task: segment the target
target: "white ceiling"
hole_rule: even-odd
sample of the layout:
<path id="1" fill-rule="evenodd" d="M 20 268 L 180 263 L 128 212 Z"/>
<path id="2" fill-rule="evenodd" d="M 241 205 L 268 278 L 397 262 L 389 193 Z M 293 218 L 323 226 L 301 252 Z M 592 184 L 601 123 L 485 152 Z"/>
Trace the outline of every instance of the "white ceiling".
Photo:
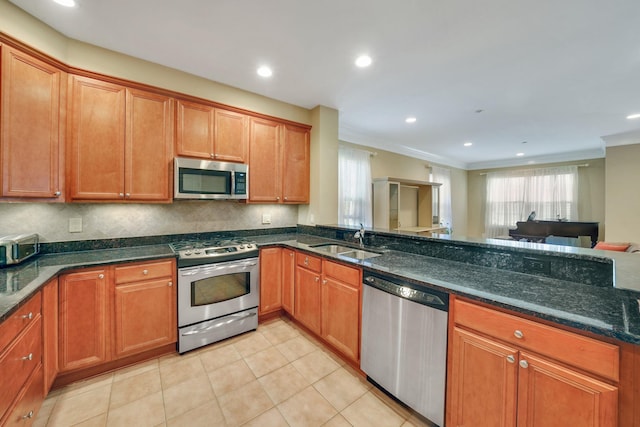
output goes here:
<path id="1" fill-rule="evenodd" d="M 16 5 L 71 38 L 148 60 L 306 108 L 322 105 L 340 110 L 339 139 L 467 169 L 603 157 L 606 144 L 640 143 L 640 120 L 626 120 L 627 115 L 640 112 L 640 1 L 636 0 L 268 0 L 79 0 L 76 8 L 66 9 L 48 0 L 9 0 Z M 361 70 L 354 65 L 355 56 L 366 52 L 374 59 L 371 67 Z M 256 75 L 257 66 L 268 63 L 275 72 L 268 81 Z M 412 114 L 418 121 L 410 126 L 403 120 Z M 472 141 L 474 146 L 463 148 L 464 141 Z"/>

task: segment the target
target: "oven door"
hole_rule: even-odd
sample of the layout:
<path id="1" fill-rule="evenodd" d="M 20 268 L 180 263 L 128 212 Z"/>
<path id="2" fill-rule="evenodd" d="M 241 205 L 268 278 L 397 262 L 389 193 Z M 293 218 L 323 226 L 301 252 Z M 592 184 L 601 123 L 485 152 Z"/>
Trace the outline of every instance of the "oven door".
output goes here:
<path id="1" fill-rule="evenodd" d="M 178 319 L 179 327 L 189 325 L 245 310 L 257 307 L 259 302 L 259 262 L 258 258 L 251 258 L 242 260 L 182 268 L 178 268 Z"/>

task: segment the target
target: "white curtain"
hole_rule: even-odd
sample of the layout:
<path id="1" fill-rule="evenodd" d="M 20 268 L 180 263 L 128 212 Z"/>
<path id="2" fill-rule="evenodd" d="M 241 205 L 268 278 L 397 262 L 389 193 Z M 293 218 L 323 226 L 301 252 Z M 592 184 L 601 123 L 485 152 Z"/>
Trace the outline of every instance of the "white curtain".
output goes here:
<path id="1" fill-rule="evenodd" d="M 503 171 L 487 173 L 486 190 L 485 237 L 491 238 L 508 234 L 508 228 L 516 228 L 516 221 L 526 221 L 532 211 L 536 212 L 535 219 L 540 220 L 551 220 L 566 219 L 572 221 L 578 221 L 578 175 L 577 166 L 565 166 L 559 167 L 510 171 Z"/>
<path id="2" fill-rule="evenodd" d="M 370 152 L 339 145 L 338 162 L 338 182 L 339 189 L 338 193 L 339 197 L 338 204 L 338 223 L 342 225 L 353 226 L 359 226 L 361 222 L 366 227 L 372 227 L 372 188 L 370 158 Z"/>
<path id="3" fill-rule="evenodd" d="M 450 169 L 436 166 L 432 166 L 430 180 L 434 182 L 443 184 L 439 188 L 439 223 L 450 231 L 453 224 L 452 217 L 451 194 L 451 176 Z M 434 216 L 436 213 L 434 210 Z"/>

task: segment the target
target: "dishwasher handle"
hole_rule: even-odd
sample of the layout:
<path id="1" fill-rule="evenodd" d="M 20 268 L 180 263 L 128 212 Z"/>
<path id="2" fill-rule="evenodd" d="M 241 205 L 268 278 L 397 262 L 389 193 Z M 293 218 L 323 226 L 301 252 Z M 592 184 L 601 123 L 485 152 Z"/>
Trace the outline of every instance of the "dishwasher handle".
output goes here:
<path id="1" fill-rule="evenodd" d="M 419 290 L 398 280 L 392 280 L 368 274 L 364 278 L 364 284 L 378 289 L 395 296 L 412 301 L 444 311 L 448 312 L 449 304 L 449 298 L 447 293 L 442 292 L 430 289 L 428 290 Z"/>

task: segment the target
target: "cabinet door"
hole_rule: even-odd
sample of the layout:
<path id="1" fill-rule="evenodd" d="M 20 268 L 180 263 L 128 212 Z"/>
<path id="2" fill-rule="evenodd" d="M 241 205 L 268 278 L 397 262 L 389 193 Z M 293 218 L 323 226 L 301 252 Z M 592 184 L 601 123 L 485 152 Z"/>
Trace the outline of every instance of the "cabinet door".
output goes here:
<path id="1" fill-rule="evenodd" d="M 67 274 L 60 277 L 59 286 L 59 367 L 61 372 L 97 365 L 109 361 L 109 330 L 107 272 L 103 269 L 97 269 Z"/>
<path id="2" fill-rule="evenodd" d="M 120 86 L 93 79 L 77 76 L 71 76 L 72 104 L 69 134 L 70 152 L 69 158 L 70 196 L 72 200 L 109 200 L 122 199 L 124 195 L 125 97 L 125 88 Z"/>
<path id="3" fill-rule="evenodd" d="M 313 332 L 320 335 L 321 329 L 321 310 L 320 312 L 321 297 L 320 274 L 311 271 L 300 267 L 296 267 L 295 292 L 295 315 L 294 317 Z"/>
<path id="4" fill-rule="evenodd" d="M 7 46 L 2 46 L 2 86 L 0 92 L 2 96 L 1 137 L 0 141 L 2 162 L 2 197 L 50 198 L 59 198 L 62 193 L 63 178 L 61 176 L 63 172 L 60 146 L 61 142 L 61 88 L 63 73 L 58 69 Z"/>
<path id="5" fill-rule="evenodd" d="M 214 155 L 215 159 L 221 161 L 227 161 L 243 163 L 247 163 L 247 151 L 249 138 L 248 125 L 248 116 L 243 114 L 225 110 L 215 109 L 215 124 Z"/>
<path id="6" fill-rule="evenodd" d="M 322 281 L 322 337 L 348 357 L 355 361 L 359 361 L 360 333 L 360 289 L 332 278 L 325 276 Z"/>
<path id="7" fill-rule="evenodd" d="M 283 172 L 282 183 L 283 203 L 309 203 L 310 153 L 309 130 L 288 125 L 283 125 L 283 138 L 282 170 Z"/>
<path id="8" fill-rule="evenodd" d="M 255 118 L 251 118 L 250 123 L 249 173 L 249 202 L 259 202 L 278 203 L 281 199 L 281 173 L 280 144 L 279 138 L 280 132 L 280 125 L 275 122 L 263 119 Z"/>
<path id="9" fill-rule="evenodd" d="M 281 248 L 268 248 L 260 250 L 260 293 L 259 314 L 266 314 L 280 309 L 282 305 L 281 291 L 282 287 L 282 252 Z"/>
<path id="10" fill-rule="evenodd" d="M 532 355 L 522 352 L 520 356 L 520 362 L 518 388 L 518 427 L 525 427 L 543 426 L 548 427 L 580 426 L 585 427 L 612 427 L 617 426 L 618 396 L 617 388 Z"/>
<path id="11" fill-rule="evenodd" d="M 178 155 L 210 159 L 214 158 L 213 146 L 215 117 L 213 107 L 206 105 L 183 101 L 178 101 L 177 110 L 177 126 L 176 149 Z"/>
<path id="12" fill-rule="evenodd" d="M 44 395 L 46 396 L 50 389 L 55 379 L 58 372 L 58 307 L 59 309 L 58 295 L 59 291 L 58 286 L 58 278 L 54 278 L 44 286 L 42 294 L 43 341 L 43 361 L 44 383 Z"/>
<path id="13" fill-rule="evenodd" d="M 127 89 L 127 105 L 125 167 L 125 200 L 158 201 L 171 201 L 171 188 L 170 183 L 173 147 L 173 100 L 168 97 L 137 90 Z"/>
<path id="14" fill-rule="evenodd" d="M 452 349 L 449 374 L 449 398 L 448 402 L 450 419 L 446 424 L 450 426 L 476 426 L 481 421 L 482 427 L 511 427 L 516 425 L 516 402 L 518 365 L 517 361 L 518 353 L 515 349 L 455 327 L 451 341 Z"/>
<path id="15" fill-rule="evenodd" d="M 295 267 L 296 263 L 294 250 L 289 249 L 282 249 L 282 308 L 287 312 L 292 315 L 294 314 L 294 294 L 295 272 Z"/>
<path id="16" fill-rule="evenodd" d="M 164 278 L 115 286 L 115 331 L 114 350 L 116 358 L 127 356 L 176 342 L 177 338 L 176 293 L 173 277 Z"/>

